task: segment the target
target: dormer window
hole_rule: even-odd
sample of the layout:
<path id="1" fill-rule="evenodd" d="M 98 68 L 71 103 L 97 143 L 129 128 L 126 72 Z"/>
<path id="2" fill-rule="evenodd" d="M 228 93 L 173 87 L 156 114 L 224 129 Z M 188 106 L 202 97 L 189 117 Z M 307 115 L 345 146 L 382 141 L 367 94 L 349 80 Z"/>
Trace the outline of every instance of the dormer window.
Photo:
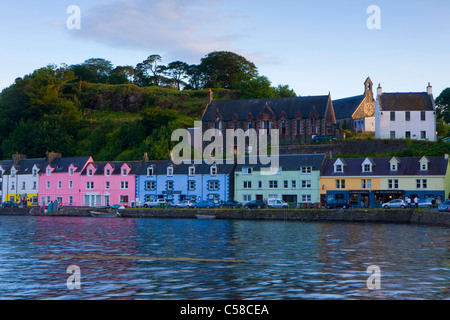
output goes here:
<path id="1" fill-rule="evenodd" d="M 420 171 L 428 171 L 429 161 L 430 160 L 426 157 L 422 157 L 420 161 L 419 160 L 420 164 Z"/>
<path id="2" fill-rule="evenodd" d="M 242 170 L 244 175 L 251 175 L 252 173 L 252 168 L 250 167 L 246 167 L 248 168 L 243 168 Z"/>
<path id="3" fill-rule="evenodd" d="M 370 158 L 366 158 L 362 163 L 362 172 L 365 173 L 371 173 L 373 171 L 373 167 L 375 164 Z"/>
<path id="4" fill-rule="evenodd" d="M 212 175 L 216 175 L 217 173 L 217 165 L 216 167 L 215 165 L 211 167 L 210 170 L 210 174 Z"/>
<path id="5" fill-rule="evenodd" d="M 105 170 L 105 174 L 106 176 L 110 176 L 111 175 L 111 171 L 109 168 Z"/>
<path id="6" fill-rule="evenodd" d="M 49 176 L 51 175 L 51 170 L 52 169 L 48 168 L 46 170 L 46 175 Z"/>
<path id="7" fill-rule="evenodd" d="M 147 176 L 153 176 L 153 171 L 154 173 L 153 168 L 154 167 L 151 167 L 147 168 Z"/>
<path id="8" fill-rule="evenodd" d="M 33 169 L 33 176 L 37 176 L 38 172 L 38 169 Z"/>
<path id="9" fill-rule="evenodd" d="M 171 166 L 170 165 L 167 169 L 167 176 L 172 176 L 173 174 L 173 167 Z"/>
<path id="10" fill-rule="evenodd" d="M 189 175 L 190 176 L 196 175 L 195 174 L 195 167 L 194 166 L 190 166 L 189 169 L 189 173 L 188 171 Z"/>
<path id="11" fill-rule="evenodd" d="M 345 163 L 342 159 L 338 158 L 334 163 L 334 173 L 344 173 L 344 166 L 346 165 Z"/>
<path id="12" fill-rule="evenodd" d="M 399 167 L 400 161 L 398 158 L 394 157 L 389 161 L 390 165 L 390 171 L 397 172 Z"/>
<path id="13" fill-rule="evenodd" d="M 74 172 L 74 168 L 69 168 L 69 175 L 72 176 L 73 176 Z"/>
<path id="14" fill-rule="evenodd" d="M 124 168 L 122 170 L 122 175 L 125 176 L 127 175 L 127 170 L 128 169 Z"/>
<path id="15" fill-rule="evenodd" d="M 88 176 L 92 176 L 93 174 L 93 169 L 88 169 Z"/>

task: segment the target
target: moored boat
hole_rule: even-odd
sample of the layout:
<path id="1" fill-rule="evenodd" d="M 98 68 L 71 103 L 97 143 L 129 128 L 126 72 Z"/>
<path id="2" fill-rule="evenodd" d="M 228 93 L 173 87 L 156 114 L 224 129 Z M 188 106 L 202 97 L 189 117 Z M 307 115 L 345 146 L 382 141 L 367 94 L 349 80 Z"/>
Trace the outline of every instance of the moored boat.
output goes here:
<path id="1" fill-rule="evenodd" d="M 199 214 L 195 216 L 198 218 L 196 219 L 215 219 L 215 216 L 213 215 L 203 215 Z"/>
<path id="2" fill-rule="evenodd" d="M 113 213 L 109 212 L 104 213 L 106 212 L 91 211 L 91 216 L 94 217 L 102 217 L 107 218 L 120 217 L 120 214 L 117 212 Z"/>

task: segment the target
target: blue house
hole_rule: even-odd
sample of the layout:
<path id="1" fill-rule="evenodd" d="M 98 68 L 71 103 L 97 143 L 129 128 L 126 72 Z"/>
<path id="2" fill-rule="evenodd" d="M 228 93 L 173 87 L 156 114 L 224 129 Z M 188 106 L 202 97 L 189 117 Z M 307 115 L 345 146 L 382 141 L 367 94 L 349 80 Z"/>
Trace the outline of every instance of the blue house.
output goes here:
<path id="1" fill-rule="evenodd" d="M 205 200 L 209 200 L 215 202 L 227 201 L 233 198 L 233 193 L 234 165 L 209 165 L 205 163 L 197 164 L 183 164 L 177 165 L 170 161 L 144 161 L 136 174 L 136 201 L 141 203 L 158 198 L 165 199 L 173 204 L 176 204 L 184 200 L 198 201 Z"/>

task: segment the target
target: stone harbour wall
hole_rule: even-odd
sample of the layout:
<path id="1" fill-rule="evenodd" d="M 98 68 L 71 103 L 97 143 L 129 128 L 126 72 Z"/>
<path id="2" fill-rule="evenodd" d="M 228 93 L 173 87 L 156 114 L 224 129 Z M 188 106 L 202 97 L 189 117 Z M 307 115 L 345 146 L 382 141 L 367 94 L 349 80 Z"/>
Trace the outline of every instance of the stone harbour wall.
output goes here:
<path id="1" fill-rule="evenodd" d="M 321 209 L 264 209 L 260 210 L 232 209 L 180 209 L 176 208 L 158 209 L 135 209 L 115 210 L 103 210 L 103 212 L 119 212 L 122 218 L 160 218 L 183 219 L 195 219 L 199 215 L 203 215 L 209 218 L 221 219 L 262 220 L 296 221 L 313 222 L 345 222 L 368 223 L 390 223 L 424 225 L 441 226 L 450 227 L 450 213 L 440 212 L 428 210 L 400 209 L 396 210 L 392 209 L 388 210 L 382 209 L 352 209 L 348 210 L 338 209 L 333 210 Z M 0 216 L 47 216 L 62 217 L 66 216 L 77 217 L 91 217 L 91 210 L 100 211 L 102 209 L 80 208 L 63 208 L 57 212 L 47 213 L 41 213 L 39 208 L 0 208 Z"/>

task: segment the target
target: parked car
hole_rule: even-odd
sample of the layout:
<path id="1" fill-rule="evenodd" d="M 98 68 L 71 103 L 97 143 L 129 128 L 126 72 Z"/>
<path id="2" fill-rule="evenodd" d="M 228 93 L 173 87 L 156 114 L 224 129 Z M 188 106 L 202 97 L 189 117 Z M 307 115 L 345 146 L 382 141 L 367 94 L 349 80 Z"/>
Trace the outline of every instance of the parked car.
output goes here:
<path id="1" fill-rule="evenodd" d="M 1 206 L 4 207 L 16 207 L 20 206 L 16 203 L 12 201 L 7 201 L 3 202 Z"/>
<path id="2" fill-rule="evenodd" d="M 210 201 L 206 200 L 202 200 L 202 201 L 197 202 L 194 204 L 194 208 L 213 208 L 218 207 L 218 204 L 216 204 Z"/>
<path id="3" fill-rule="evenodd" d="M 160 207 L 162 205 L 167 205 L 167 203 L 165 199 L 155 199 L 153 200 L 144 202 L 143 206 L 144 208 L 153 207 Z"/>
<path id="4" fill-rule="evenodd" d="M 122 205 L 118 204 L 114 204 L 109 207 L 112 209 L 117 209 L 115 210 L 120 209 L 124 209 L 126 208 Z"/>
<path id="5" fill-rule="evenodd" d="M 263 201 L 259 200 L 254 200 L 249 202 L 244 205 L 244 208 L 248 209 L 257 208 L 259 209 L 267 207 L 266 206 L 266 205 Z"/>
<path id="6" fill-rule="evenodd" d="M 280 199 L 268 199 L 267 204 L 268 207 L 271 208 L 288 208 L 288 203 L 287 203 Z"/>
<path id="7" fill-rule="evenodd" d="M 329 135 L 325 136 L 314 136 L 313 139 L 313 143 L 317 144 L 323 142 L 334 141 L 337 139 L 333 136 Z"/>
<path id="8" fill-rule="evenodd" d="M 188 200 L 183 200 L 185 201 L 181 201 L 175 205 L 176 207 L 181 208 L 192 208 L 194 207 L 194 203 L 193 202 Z"/>
<path id="9" fill-rule="evenodd" d="M 242 203 L 235 201 L 229 201 L 225 202 L 221 204 L 220 203 L 220 207 L 225 208 L 241 208 L 243 206 Z"/>
<path id="10" fill-rule="evenodd" d="M 438 207 L 438 211 L 444 212 L 442 211 L 448 211 L 448 210 L 450 207 L 450 200 L 449 200 L 442 202 Z"/>
<path id="11" fill-rule="evenodd" d="M 351 207 L 351 206 L 348 200 L 342 199 L 338 199 L 329 201 L 325 204 L 325 208 L 330 209 L 337 208 L 341 208 L 346 209 Z"/>
<path id="12" fill-rule="evenodd" d="M 428 198 L 429 199 L 419 200 L 418 203 L 418 207 L 423 208 L 432 208 L 433 206 L 434 199 Z"/>
<path id="13" fill-rule="evenodd" d="M 406 208 L 407 206 L 406 202 L 402 199 L 398 199 L 385 203 L 382 204 L 382 208 L 386 209 L 395 208 Z"/>

